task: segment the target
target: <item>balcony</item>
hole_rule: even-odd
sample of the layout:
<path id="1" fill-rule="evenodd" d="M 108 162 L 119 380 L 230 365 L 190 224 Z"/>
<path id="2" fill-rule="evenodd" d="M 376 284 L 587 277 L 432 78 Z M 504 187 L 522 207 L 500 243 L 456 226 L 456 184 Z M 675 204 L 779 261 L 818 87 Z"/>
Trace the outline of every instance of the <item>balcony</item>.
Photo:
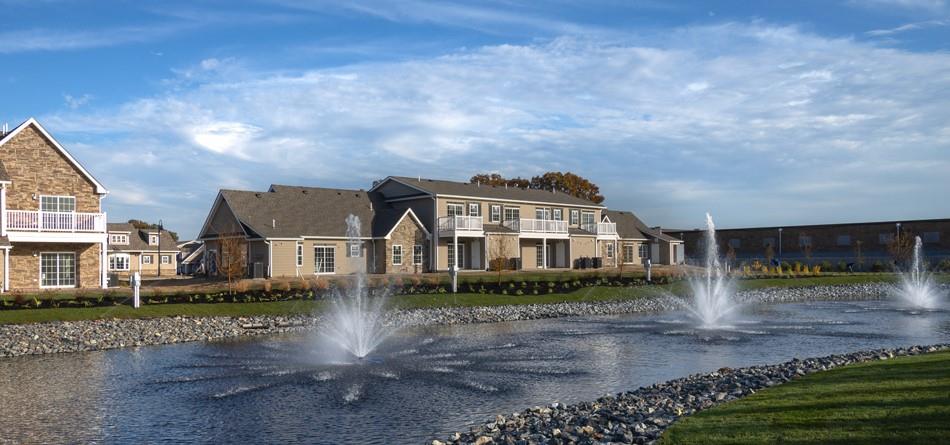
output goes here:
<path id="1" fill-rule="evenodd" d="M 6 210 L 6 232 L 43 232 L 72 233 L 106 233 L 106 215 L 102 213 L 55 212 Z"/>
<path id="2" fill-rule="evenodd" d="M 586 231 L 599 236 L 613 236 L 617 235 L 616 227 L 616 223 L 607 223 L 603 222 L 601 223 L 585 223 L 580 226 L 582 230 Z"/>
<path id="3" fill-rule="evenodd" d="M 470 236 L 474 235 L 479 236 L 483 234 L 483 221 L 481 216 L 444 216 L 438 218 L 438 230 L 441 235 L 446 236 L 450 236 L 454 233 Z"/>
<path id="4" fill-rule="evenodd" d="M 503 222 L 504 226 L 523 235 L 538 237 L 543 237 L 547 236 L 556 237 L 567 237 L 568 233 L 568 227 L 566 221 L 533 219 L 523 219 L 508 220 Z"/>

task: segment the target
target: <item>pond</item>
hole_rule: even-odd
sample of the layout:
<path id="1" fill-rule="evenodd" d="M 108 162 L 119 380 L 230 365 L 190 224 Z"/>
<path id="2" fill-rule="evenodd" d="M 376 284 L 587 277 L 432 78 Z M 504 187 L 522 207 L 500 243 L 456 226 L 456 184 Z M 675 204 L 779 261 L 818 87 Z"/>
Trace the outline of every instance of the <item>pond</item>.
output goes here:
<path id="1" fill-rule="evenodd" d="M 950 313 L 945 311 L 909 312 L 882 301 L 765 305 L 749 307 L 732 327 L 717 331 L 693 330 L 685 313 L 587 317 L 401 330 L 366 359 L 356 361 L 328 356 L 312 335 L 281 336 L 0 360 L 0 442 L 42 442 L 154 443 L 159 442 L 382 444 L 425 443 L 495 417 L 554 402 L 573 403 L 695 373 L 873 348 L 950 342 Z"/>

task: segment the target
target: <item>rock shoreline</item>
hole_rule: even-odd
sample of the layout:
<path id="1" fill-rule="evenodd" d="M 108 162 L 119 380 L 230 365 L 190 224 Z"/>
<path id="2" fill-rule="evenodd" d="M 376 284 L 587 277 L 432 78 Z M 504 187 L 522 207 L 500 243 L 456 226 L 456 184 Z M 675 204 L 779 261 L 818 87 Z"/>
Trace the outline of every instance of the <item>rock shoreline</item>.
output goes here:
<path id="1" fill-rule="evenodd" d="M 797 358 L 780 364 L 757 366 L 736 369 L 724 368 L 712 373 L 694 375 L 587 402 L 566 406 L 555 403 L 548 407 L 537 407 L 507 416 L 500 416 L 465 433 L 456 433 L 446 441 L 434 440 L 431 445 L 492 444 L 513 444 L 524 445 L 547 444 L 653 444 L 672 423 L 680 418 L 794 379 L 812 373 L 857 363 L 950 350 L 950 344 L 870 350 L 801 360 Z"/>
<path id="2" fill-rule="evenodd" d="M 99 350 L 116 348 L 214 340 L 227 338 L 295 332 L 315 328 L 320 322 L 320 316 L 293 316 L 209 317 L 172 317 L 148 319 L 121 319 L 39 323 L 14 325 L 0 325 L 0 357 Z M 404 327 L 498 322 L 580 316 L 657 312 L 681 309 L 682 300 L 670 297 L 653 297 L 619 301 L 584 302 L 476 307 L 457 307 L 398 310 L 387 315 L 388 323 Z M 822 300 L 843 301 L 878 299 L 886 297 L 893 289 L 887 282 L 837 286 L 819 286 L 796 288 L 769 288 L 738 292 L 736 296 L 737 301 L 776 303 Z"/>

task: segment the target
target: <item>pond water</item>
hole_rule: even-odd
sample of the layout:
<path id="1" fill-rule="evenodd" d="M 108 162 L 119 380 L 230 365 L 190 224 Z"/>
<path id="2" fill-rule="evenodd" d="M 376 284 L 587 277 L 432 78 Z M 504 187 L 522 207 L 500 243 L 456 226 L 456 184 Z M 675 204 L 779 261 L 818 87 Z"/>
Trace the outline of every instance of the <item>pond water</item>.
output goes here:
<path id="1" fill-rule="evenodd" d="M 694 331 L 685 313 L 573 318 L 402 330 L 361 362 L 326 355 L 321 344 L 308 335 L 284 336 L 9 359 L 0 359 L 0 442 L 61 443 L 348 443 L 371 444 L 427 443 L 503 413 L 509 414 L 536 405 L 577 402 L 699 372 L 872 348 L 950 342 L 950 313 L 945 311 L 909 312 L 885 302 L 783 304 L 749 307 L 732 328 L 716 331 Z"/>

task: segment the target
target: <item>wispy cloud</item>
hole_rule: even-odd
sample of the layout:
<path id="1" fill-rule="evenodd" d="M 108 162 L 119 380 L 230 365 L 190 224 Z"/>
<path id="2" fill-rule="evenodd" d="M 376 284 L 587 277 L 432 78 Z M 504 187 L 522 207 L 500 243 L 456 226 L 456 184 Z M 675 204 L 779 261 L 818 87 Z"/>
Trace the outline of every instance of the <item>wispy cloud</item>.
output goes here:
<path id="1" fill-rule="evenodd" d="M 570 169 L 602 183 L 610 206 L 637 210 L 658 224 L 692 226 L 690 217 L 715 208 L 724 224 L 816 222 L 820 220 L 929 216 L 950 213 L 950 203 L 924 198 L 936 190 L 950 189 L 950 178 L 931 166 L 946 165 L 949 142 L 950 54 L 901 51 L 852 40 L 826 38 L 791 27 L 734 23 L 714 26 L 680 28 L 647 39 L 625 41 L 564 37 L 536 44 L 487 46 L 433 57 L 285 73 L 252 71 L 235 61 L 218 61 L 209 75 L 160 95 L 131 101 L 114 109 L 80 110 L 47 117 L 55 131 L 105 140 L 98 152 L 106 153 L 130 146 L 142 147 L 156 156 L 150 168 L 164 187 L 169 181 L 200 196 L 181 215 L 201 215 L 218 187 L 241 185 L 262 188 L 269 182 L 364 187 L 373 179 L 394 173 L 463 179 L 478 171 L 497 171 L 511 175 L 530 175 L 550 169 Z M 138 175 L 134 168 L 101 169 L 120 183 Z M 834 196 L 838 204 L 815 214 L 817 199 Z M 181 230 L 197 229 L 201 219 L 189 217 Z M 892 168 L 896 165 L 921 166 L 914 174 Z"/>
<path id="2" fill-rule="evenodd" d="M 0 54 L 6 54 L 33 51 L 47 51 L 74 50 L 114 46 L 132 43 L 139 43 L 152 41 L 173 35 L 186 29 L 188 25 L 180 24 L 159 24 L 144 26 L 127 26 L 93 30 L 67 30 L 40 28 L 0 32 Z"/>
<path id="3" fill-rule="evenodd" d="M 950 19 L 946 20 L 930 20 L 904 24 L 893 28 L 872 30 L 865 33 L 871 36 L 890 36 L 896 34 L 912 31 L 930 28 L 950 26 Z"/>

